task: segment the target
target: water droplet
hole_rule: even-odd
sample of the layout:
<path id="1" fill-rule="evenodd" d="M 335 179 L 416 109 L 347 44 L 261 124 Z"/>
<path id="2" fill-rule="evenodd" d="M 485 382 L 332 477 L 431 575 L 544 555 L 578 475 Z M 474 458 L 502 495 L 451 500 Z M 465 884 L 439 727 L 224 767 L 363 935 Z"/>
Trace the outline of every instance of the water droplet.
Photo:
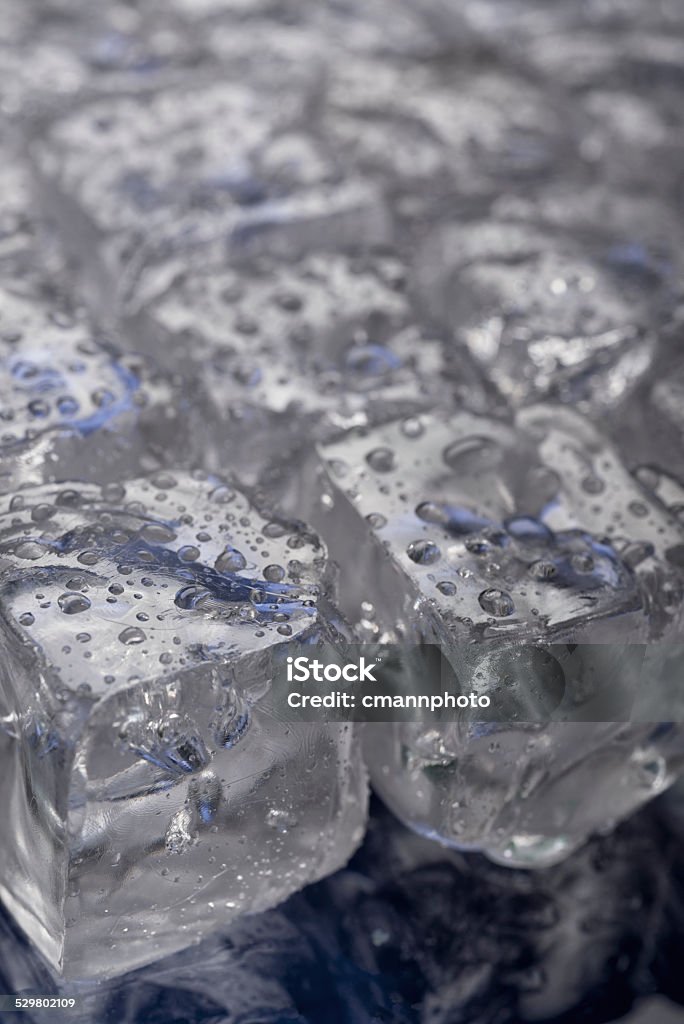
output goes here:
<path id="1" fill-rule="evenodd" d="M 78 491 L 71 489 L 66 489 L 58 494 L 56 498 L 56 504 L 61 507 L 75 508 L 81 504 L 81 495 Z"/>
<path id="2" fill-rule="evenodd" d="M 419 504 L 416 508 L 416 515 L 425 522 L 441 525 L 447 525 L 449 522 L 449 515 L 447 507 L 445 505 L 431 501 L 426 501 Z"/>
<path id="3" fill-rule="evenodd" d="M 231 502 L 235 499 L 235 492 L 226 486 L 222 485 L 213 490 L 209 496 L 211 501 L 220 504 L 227 504 Z"/>
<path id="4" fill-rule="evenodd" d="M 29 561 L 36 561 L 37 558 L 42 558 L 45 553 L 45 549 L 41 544 L 37 544 L 36 541 L 25 541 L 21 544 L 17 544 L 14 553 L 17 558 L 25 558 Z"/>
<path id="5" fill-rule="evenodd" d="M 263 576 L 268 582 L 277 583 L 281 582 L 286 575 L 285 570 L 282 566 L 276 564 L 266 565 L 263 571 Z"/>
<path id="6" fill-rule="evenodd" d="M 333 459 L 328 461 L 328 465 L 333 475 L 339 478 L 346 476 L 349 471 L 347 463 L 340 459 Z"/>
<path id="7" fill-rule="evenodd" d="M 232 573 L 238 572 L 246 567 L 247 562 L 243 554 L 238 550 L 232 547 L 227 547 L 218 557 L 215 563 L 215 567 L 219 572 Z"/>
<path id="8" fill-rule="evenodd" d="M 656 490 L 660 482 L 661 474 L 657 468 L 646 465 L 636 467 L 634 474 L 637 480 L 644 486 L 650 490 Z"/>
<path id="9" fill-rule="evenodd" d="M 189 585 L 180 589 L 175 596 L 174 600 L 177 607 L 183 610 L 191 610 L 202 606 L 202 603 L 211 597 L 211 592 L 205 587 L 198 585 Z"/>
<path id="10" fill-rule="evenodd" d="M 31 516 L 32 521 L 37 522 L 44 522 L 51 518 L 55 515 L 55 510 L 53 506 L 45 503 L 42 503 L 37 505 L 32 509 Z"/>
<path id="11" fill-rule="evenodd" d="M 126 627 L 119 635 L 118 638 L 121 643 L 127 646 L 136 645 L 144 642 L 147 638 L 145 633 L 140 627 Z"/>
<path id="12" fill-rule="evenodd" d="M 125 497 L 126 492 L 124 486 L 119 483 L 110 483 L 103 486 L 102 491 L 102 496 L 105 501 L 114 503 L 122 501 Z"/>
<path id="13" fill-rule="evenodd" d="M 419 438 L 424 432 L 424 426 L 420 419 L 416 418 L 410 418 L 403 421 L 401 425 L 401 430 L 405 437 L 413 439 Z"/>
<path id="14" fill-rule="evenodd" d="M 43 418 L 49 415 L 50 407 L 46 401 L 41 399 L 37 399 L 30 402 L 28 406 L 28 409 L 32 416 L 39 418 Z"/>
<path id="15" fill-rule="evenodd" d="M 140 534 L 141 538 L 149 543 L 170 543 L 176 539 L 176 533 L 169 527 L 160 523 L 148 523 L 141 529 Z"/>
<path id="16" fill-rule="evenodd" d="M 91 397 L 94 405 L 99 408 L 105 408 L 111 405 L 115 401 L 115 397 L 113 393 L 106 389 L 98 389 L 93 392 Z"/>
<path id="17" fill-rule="evenodd" d="M 557 573 L 557 567 L 553 562 L 546 560 L 540 560 L 530 565 L 530 571 L 533 577 L 542 581 L 552 579 Z"/>
<path id="18" fill-rule="evenodd" d="M 589 474 L 582 479 L 581 486 L 586 493 L 594 495 L 600 494 L 605 489 L 605 484 L 603 480 L 594 474 Z"/>
<path id="19" fill-rule="evenodd" d="M 265 525 L 263 529 L 263 536 L 270 538 L 278 538 L 284 536 L 287 532 L 287 528 L 282 524 L 278 522 L 270 522 Z"/>
<path id="20" fill-rule="evenodd" d="M 396 462 L 395 454 L 392 449 L 385 447 L 380 447 L 373 450 L 366 455 L 366 461 L 371 468 L 376 472 L 381 473 L 386 473 L 390 472 L 395 468 Z"/>
<path id="21" fill-rule="evenodd" d="M 634 500 L 630 502 L 628 506 L 630 513 L 639 518 L 645 518 L 648 514 L 648 507 L 642 502 Z"/>
<path id="22" fill-rule="evenodd" d="M 81 594 L 70 593 L 61 595 L 58 599 L 58 604 L 63 613 L 70 615 L 77 614 L 87 610 L 91 607 L 91 603 L 89 599 Z"/>
<path id="23" fill-rule="evenodd" d="M 438 561 L 441 556 L 441 552 L 438 546 L 431 541 L 423 540 L 418 540 L 410 543 L 407 548 L 408 557 L 415 563 L 422 565 L 429 565 Z"/>
<path id="24" fill-rule="evenodd" d="M 479 594 L 479 601 L 480 605 L 485 612 L 496 617 L 506 617 L 512 615 L 515 609 L 513 601 L 509 594 L 504 591 L 496 589 L 488 589 Z"/>
<path id="25" fill-rule="evenodd" d="M 58 410 L 62 416 L 74 416 L 79 410 L 79 404 L 72 396 L 63 396 L 58 399 L 57 404 Z"/>
<path id="26" fill-rule="evenodd" d="M 451 596 L 455 595 L 457 591 L 457 587 L 453 582 L 449 581 L 441 581 L 436 584 L 438 590 L 445 596 Z"/>
<path id="27" fill-rule="evenodd" d="M 20 624 L 25 627 L 31 626 L 35 622 L 35 618 L 33 614 L 29 612 L 27 612 L 20 615 L 18 620 Z"/>
<path id="28" fill-rule="evenodd" d="M 571 565 L 574 570 L 579 573 L 590 573 L 594 570 L 595 564 L 594 559 L 589 553 L 577 553 L 571 557 Z"/>

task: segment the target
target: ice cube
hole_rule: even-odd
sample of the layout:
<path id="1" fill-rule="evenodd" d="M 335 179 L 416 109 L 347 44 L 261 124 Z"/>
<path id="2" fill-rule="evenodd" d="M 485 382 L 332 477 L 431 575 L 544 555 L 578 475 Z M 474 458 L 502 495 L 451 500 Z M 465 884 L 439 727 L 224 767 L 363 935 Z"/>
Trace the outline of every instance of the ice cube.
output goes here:
<path id="1" fill-rule="evenodd" d="M 672 308 L 673 298 L 668 263 L 654 256 L 649 262 L 635 239 L 601 230 L 584 230 L 575 235 L 567 224 L 561 232 L 539 225 L 535 220 L 495 218 L 468 224 L 455 224 L 438 229 L 419 252 L 415 264 L 416 292 L 422 299 L 422 310 L 450 328 L 454 353 L 465 345 L 504 397 L 515 406 L 551 397 L 597 415 L 618 406 L 647 375 L 657 350 L 658 328 Z"/>
<path id="2" fill-rule="evenodd" d="M 218 80 L 210 84 L 166 90 L 151 96 L 108 98 L 56 120 L 33 149 L 46 207 L 59 223 L 65 244 L 85 262 L 86 277 L 101 308 L 118 313 L 117 299 L 130 298 L 148 265 L 170 263 L 186 252 L 186 262 L 210 243 L 218 247 L 221 258 L 263 242 L 264 236 L 285 236 L 287 247 L 312 247 L 311 235 L 327 247 L 387 243 L 391 228 L 381 191 L 349 172 L 341 183 L 337 155 L 312 132 L 307 88 L 293 80 L 284 88 L 249 88 L 240 80 Z"/>
<path id="3" fill-rule="evenodd" d="M 201 63 L 212 64 L 211 52 L 198 32 L 167 5 L 146 3 L 131 7 L 94 5 L 85 10 L 79 3 L 22 4 L 22 19 L 17 18 L 18 5 L 7 5 L 12 11 L 1 11 L 3 30 L 0 39 L 0 78 L 3 94 L 3 111 L 16 119 L 22 133 L 32 136 L 41 134 L 39 123 L 43 117 L 57 115 L 92 97 L 116 93 L 148 92 L 171 85 Z"/>
<path id="4" fill-rule="evenodd" d="M 681 523 L 624 467 L 617 452 L 586 420 L 566 409 L 536 405 L 519 413 L 512 423 L 463 412 L 450 416 L 421 415 L 366 431 L 357 431 L 319 450 L 327 469 L 327 500 L 310 510 L 325 529 L 346 583 L 341 596 L 349 615 L 358 622 L 363 599 L 374 603 L 383 627 L 411 638 L 437 636 L 446 645 L 475 637 L 514 637 L 516 641 L 596 639 L 628 634 L 633 642 L 681 636 Z M 359 550 L 363 550 L 367 574 L 358 577 Z"/>
<path id="5" fill-rule="evenodd" d="M 513 424 L 463 413 L 446 418 L 423 415 L 353 435 L 319 449 L 329 471 L 316 515 L 340 567 L 341 605 L 366 637 L 438 644 L 467 692 L 483 684 L 502 722 L 484 728 L 464 722 L 429 727 L 416 723 L 375 726 L 368 730 L 367 757 L 375 788 L 405 822 L 450 844 L 482 849 L 506 864 L 554 863 L 609 819 L 616 821 L 667 786 L 681 766 L 680 727 L 659 732 L 646 712 L 640 724 L 611 709 L 594 720 L 591 693 L 570 699 L 569 720 L 530 724 L 524 708 L 510 713 L 504 680 L 517 672 L 545 689 L 557 657 L 553 644 L 590 644 L 585 653 L 597 678 L 623 680 L 642 663 L 643 648 L 620 645 L 682 638 L 681 524 L 624 468 L 612 447 L 575 413 L 541 406 L 520 413 Z M 430 671 L 428 663 L 406 663 L 413 687 Z M 588 705 L 580 722 L 575 698 Z M 577 802 L 577 791 L 592 794 Z"/>
<path id="6" fill-rule="evenodd" d="M 340 151 L 366 172 L 380 178 L 397 193 L 406 195 L 409 208 L 427 211 L 438 220 L 444 216 L 445 203 L 453 214 L 454 203 L 468 199 L 471 205 L 484 198 L 498 196 L 502 190 L 515 192 L 548 179 L 556 169 L 570 174 L 576 159 L 570 141 L 575 130 L 574 121 L 563 103 L 522 76 L 496 64 L 486 68 L 468 58 L 446 62 L 399 64 L 366 56 L 333 63 L 328 103 L 324 128 Z"/>
<path id="7" fill-rule="evenodd" d="M 287 724 L 274 715 L 270 697 L 271 657 L 292 644 L 330 638 L 326 552 L 316 536 L 299 523 L 263 518 L 242 494 L 217 480 L 166 472 L 103 488 L 72 483 L 28 489 L 15 498 L 2 498 L 0 611 L 7 648 L 2 683 L 2 805 L 10 809 L 14 826 L 3 841 L 0 891 L 7 906 L 53 967 L 73 977 L 114 975 L 182 948 L 240 913 L 268 908 L 302 885 L 342 865 L 363 835 L 366 783 L 352 727 L 340 724 Z"/>
<path id="8" fill-rule="evenodd" d="M 164 352 L 166 363 L 187 374 L 198 368 L 211 415 L 211 436 L 206 440 L 209 464 L 219 469 L 228 456 L 232 470 L 251 483 L 268 479 L 272 487 L 284 472 L 291 487 L 298 455 L 310 450 L 314 441 L 334 438 L 352 427 L 385 421 L 442 403 L 449 407 L 457 394 L 477 395 L 477 374 L 463 363 L 460 379 L 443 380 L 441 341 L 420 330 L 404 288 L 405 266 L 400 260 L 387 256 L 348 256 L 317 252 L 295 261 L 265 259 L 235 268 L 196 266 L 178 274 L 165 291 L 147 304 L 132 333 L 147 352 Z"/>
<path id="9" fill-rule="evenodd" d="M 183 407 L 168 381 L 140 356 L 117 354 L 116 348 L 89 323 L 82 310 L 76 309 L 61 296 L 42 292 L 20 280 L 0 288 L 0 450 L 2 457 L 0 488 L 3 492 L 52 480 L 77 479 L 104 482 L 159 467 L 172 449 L 176 461 L 190 449 L 179 434 Z"/>

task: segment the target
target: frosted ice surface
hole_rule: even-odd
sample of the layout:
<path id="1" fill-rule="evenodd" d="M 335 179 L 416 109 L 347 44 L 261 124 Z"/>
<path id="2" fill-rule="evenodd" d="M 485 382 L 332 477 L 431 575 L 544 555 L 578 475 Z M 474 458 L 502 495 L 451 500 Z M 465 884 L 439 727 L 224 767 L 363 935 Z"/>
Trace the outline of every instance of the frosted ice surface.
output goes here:
<path id="1" fill-rule="evenodd" d="M 171 386 L 139 356 L 122 356 L 95 331 L 81 310 L 72 310 L 64 299 L 18 282 L 0 288 L 0 452 L 2 458 L 0 488 L 3 492 L 50 480 L 79 479 L 105 482 L 123 474 L 155 469 L 163 462 L 164 446 L 175 432 L 182 413 Z M 183 441 L 176 441 L 178 458 L 187 448 Z"/>
<path id="2" fill-rule="evenodd" d="M 6 647 L 1 693 L 3 778 L 0 795 L 15 824 L 3 841 L 0 890 L 18 921 L 53 966 L 74 977 L 117 974 L 183 947 L 240 913 L 272 906 L 298 887 L 342 865 L 362 836 L 365 811 L 365 779 L 351 727 L 320 722 L 292 726 L 275 719 L 270 702 L 270 655 L 294 641 L 313 643 L 328 636 L 326 551 L 316 536 L 297 523 L 264 519 L 242 494 L 216 480 L 164 473 L 102 488 L 73 483 L 29 489 L 2 502 L 0 553 L 0 611 Z"/>
<path id="3" fill-rule="evenodd" d="M 331 539 L 333 557 L 340 564 L 342 604 L 365 638 L 436 642 L 457 671 L 466 691 L 484 689 L 507 722 L 482 728 L 463 721 L 434 727 L 409 722 L 370 727 L 366 754 L 376 789 L 404 821 L 449 844 L 483 849 L 500 861 L 521 865 L 553 862 L 584 841 L 590 832 L 620 818 L 661 790 L 680 768 L 680 728 L 654 729 L 652 725 L 613 721 L 615 712 L 578 722 L 575 700 L 591 709 L 595 690 L 566 692 L 571 720 L 527 726 L 526 707 L 514 680 L 536 681 L 543 707 L 553 696 L 553 671 L 563 672 L 554 652 L 515 645 L 569 642 L 630 644 L 681 637 L 682 527 L 662 502 L 625 469 L 613 449 L 577 414 L 533 406 L 512 424 L 462 413 L 446 419 L 419 415 L 320 448 L 329 472 L 318 516 Z M 639 648 L 613 649 L 587 648 L 596 679 L 623 678 L 642 656 Z M 425 675 L 429 664 L 408 662 L 406 671 Z M 481 641 L 464 660 L 462 644 L 475 640 Z"/>
<path id="4" fill-rule="evenodd" d="M 418 252 L 415 265 L 416 289 L 425 310 L 453 329 L 453 351 L 465 346 L 497 387 L 514 406 L 549 397 L 599 413 L 623 401 L 651 368 L 657 347 L 657 325 L 672 304 L 670 269 L 665 259 L 650 258 L 635 242 L 597 230 L 571 235 L 567 227 L 554 231 L 523 221 L 495 219 L 439 229 Z"/>

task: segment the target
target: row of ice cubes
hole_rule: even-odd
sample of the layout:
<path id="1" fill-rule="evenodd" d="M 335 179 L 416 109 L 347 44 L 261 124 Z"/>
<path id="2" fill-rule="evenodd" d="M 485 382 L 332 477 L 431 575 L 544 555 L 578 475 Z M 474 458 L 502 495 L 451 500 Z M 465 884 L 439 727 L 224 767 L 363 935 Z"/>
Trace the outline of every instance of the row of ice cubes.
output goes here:
<path id="1" fill-rule="evenodd" d="M 366 734 L 348 723 L 285 724 L 273 712 L 267 656 L 277 645 L 334 641 L 340 630 L 361 642 L 436 642 L 454 660 L 464 642 L 482 645 L 484 675 L 549 673 L 520 644 L 673 644 L 655 668 L 678 698 L 684 564 L 682 470 L 681 223 L 676 213 L 678 13 L 663 7 L 669 38 L 644 13 L 567 3 L 556 16 L 519 3 L 510 33 L 491 27 L 506 14 L 497 0 L 465 3 L 457 14 L 438 0 L 346 11 L 343 5 L 207 3 L 121 5 L 84 14 L 81 5 L 51 0 L 48 10 L 8 2 L 0 48 L 0 78 L 6 82 L 0 282 L 0 611 L 6 651 L 0 682 L 1 800 L 14 822 L 2 841 L 2 899 L 53 966 L 75 976 L 117 973 L 183 947 L 229 918 L 270 905 L 343 864 L 363 837 L 368 770 L 374 787 L 405 822 L 450 846 L 482 849 L 511 866 L 551 864 L 664 789 L 682 768 L 681 728 L 645 723 L 556 723 L 546 728 L 386 725 Z M 589 32 L 596 47 L 586 67 L 567 58 Z M 47 72 L 36 87 L 31 60 Z"/>

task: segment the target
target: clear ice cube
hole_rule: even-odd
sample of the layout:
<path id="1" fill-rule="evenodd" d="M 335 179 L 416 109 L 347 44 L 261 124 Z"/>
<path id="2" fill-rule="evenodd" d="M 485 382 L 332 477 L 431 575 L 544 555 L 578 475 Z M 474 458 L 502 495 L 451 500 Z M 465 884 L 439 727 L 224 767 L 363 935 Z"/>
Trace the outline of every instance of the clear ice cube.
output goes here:
<path id="1" fill-rule="evenodd" d="M 178 273 L 163 293 L 148 304 L 133 330 L 137 341 L 149 352 L 164 351 L 167 364 L 187 373 L 198 370 L 208 402 L 210 433 L 206 448 L 210 466 L 220 467 L 228 457 L 231 469 L 250 482 L 269 478 L 273 487 L 279 471 L 292 478 L 297 452 L 310 449 L 313 441 L 334 438 L 350 428 L 384 421 L 441 403 L 449 405 L 460 385 L 443 379 L 441 341 L 420 331 L 404 288 L 405 266 L 394 257 L 353 257 L 319 252 L 288 263 L 263 258 L 240 268 L 207 267 Z M 475 390 L 475 372 L 468 383 L 464 372 L 460 380 L 461 393 Z"/>
<path id="2" fill-rule="evenodd" d="M 561 231 L 511 216 L 439 228 L 420 250 L 415 261 L 415 285 L 423 313 L 434 316 L 451 330 L 453 353 L 465 346 L 500 392 L 513 406 L 552 398 L 598 415 L 622 403 L 651 370 L 658 347 L 658 327 L 673 299 L 666 259 L 650 259 L 630 237 L 594 229 L 573 235 L 566 224 Z"/>
<path id="3" fill-rule="evenodd" d="M 456 400 L 473 406 L 484 398 L 477 371 L 468 359 L 452 360 L 448 375 L 444 371 L 441 340 L 420 328 L 404 286 L 405 264 L 391 255 L 355 255 L 317 251 L 291 261 L 264 257 L 228 268 L 217 264 L 200 272 L 186 265 L 167 281 L 148 279 L 152 297 L 132 320 L 129 333 L 146 352 L 164 352 L 165 364 L 185 376 L 197 374 L 205 400 L 205 465 L 216 472 L 227 467 L 248 484 L 261 483 L 295 515 L 306 507 L 308 480 L 305 467 L 311 466 L 314 442 L 336 438 L 352 427 L 372 425 L 438 405 L 451 409 Z"/>
<path id="4" fill-rule="evenodd" d="M 326 723 L 288 724 L 275 715 L 270 699 L 271 657 L 293 642 L 310 643 L 330 636 L 326 553 L 318 538 L 299 523 L 263 518 L 242 494 L 217 480 L 165 472 L 121 484 L 42 486 L 1 501 L 0 612 L 6 648 L 0 693 L 2 772 L 0 801 L 14 821 L 2 842 L 0 884 L 3 900 L 53 968 L 75 978 L 117 974 L 182 948 L 238 914 L 270 907 L 301 886 L 343 865 L 364 832 L 366 782 L 352 726 Z"/>
<path id="5" fill-rule="evenodd" d="M 315 517 L 331 539 L 331 553 L 340 567 L 341 604 L 364 638 L 438 644 L 467 691 L 484 687 L 492 702 L 491 724 L 449 723 L 433 727 L 414 722 L 369 726 L 366 753 L 374 787 L 405 822 L 451 845 L 479 848 L 505 863 L 531 865 L 559 860 L 608 819 L 614 822 L 657 793 L 681 770 L 680 727 L 658 730 L 649 714 L 634 724 L 613 712 L 592 721 L 590 701 L 585 719 L 535 724 L 506 710 L 509 698 L 501 681 L 511 675 L 548 687 L 555 643 L 599 644 L 586 650 L 597 677 L 625 679 L 644 655 L 642 647 L 627 647 L 624 661 L 610 662 L 612 645 L 603 657 L 600 644 L 633 644 L 682 638 L 682 528 L 676 517 L 625 468 L 611 446 L 575 413 L 541 405 L 519 414 L 514 424 L 462 413 L 447 418 L 423 415 L 350 436 L 319 449 L 327 467 Z M 406 662 L 414 687 L 430 672 L 429 662 Z M 464 664 L 463 649 L 477 640 Z M 592 794 L 578 802 L 577 792 Z"/>
<path id="6" fill-rule="evenodd" d="M 68 115 L 54 120 L 32 150 L 46 207 L 58 222 L 66 245 L 83 260 L 89 283 L 95 285 L 97 300 L 110 310 L 114 295 L 128 294 L 146 261 L 162 250 L 175 251 L 217 239 L 226 246 L 236 233 L 256 232 L 271 220 L 320 218 L 320 205 L 335 204 L 340 177 L 334 152 L 320 145 L 310 126 L 309 98 L 316 80 L 315 68 L 305 63 L 314 80 L 301 83 L 291 78 L 281 90 L 275 77 L 263 88 L 249 88 L 237 77 L 138 96 L 114 96 L 84 105 Z M 300 193 L 307 208 L 303 215 L 290 205 Z M 346 190 L 359 176 L 347 175 L 344 184 Z M 382 210 L 370 217 L 375 225 Z M 383 220 L 379 232 L 387 235 Z M 362 237 L 368 232 L 360 221 Z"/>
<path id="7" fill-rule="evenodd" d="M 447 644 L 477 637 L 511 637 L 519 641 L 607 640 L 625 634 L 634 642 L 677 638 L 682 631 L 682 523 L 624 466 L 618 453 L 588 422 L 568 409 L 535 405 L 519 413 L 512 423 L 463 412 L 450 416 L 421 415 L 366 431 L 358 431 L 319 449 L 328 472 L 310 513 L 325 531 L 346 583 L 340 596 L 350 617 L 358 622 L 364 599 L 373 603 L 382 626 L 409 638 L 434 637 Z M 357 574 L 359 547 L 364 551 L 365 575 Z"/>

